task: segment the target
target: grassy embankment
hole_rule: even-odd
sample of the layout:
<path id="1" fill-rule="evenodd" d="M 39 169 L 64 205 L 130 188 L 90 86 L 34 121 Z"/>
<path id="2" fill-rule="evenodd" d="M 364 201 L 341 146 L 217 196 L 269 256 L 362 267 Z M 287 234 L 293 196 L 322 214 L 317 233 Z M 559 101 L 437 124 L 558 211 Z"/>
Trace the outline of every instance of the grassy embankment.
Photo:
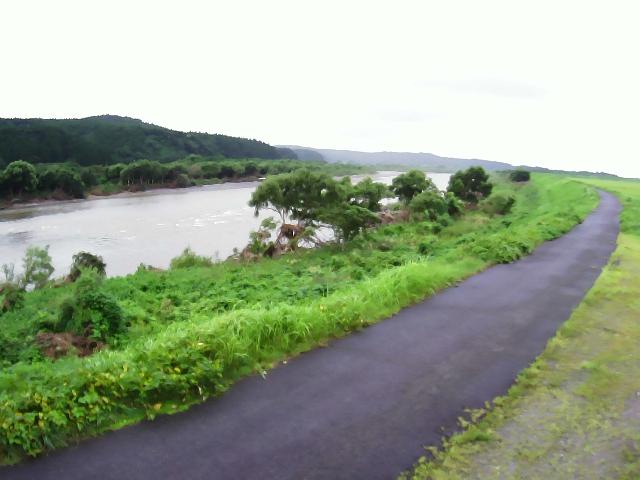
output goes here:
<path id="1" fill-rule="evenodd" d="M 636 479 L 640 477 L 640 308 L 640 182 L 579 179 L 583 182 L 611 191 L 624 203 L 618 247 L 599 279 L 581 304 L 549 343 L 542 355 L 528 368 L 522 372 L 506 396 L 495 400 L 495 406 L 480 420 L 445 442 L 444 451 L 433 451 L 436 457 L 428 462 L 423 459 L 407 477 L 415 479 L 444 479 L 469 478 L 488 479 L 615 478 Z"/>
<path id="2" fill-rule="evenodd" d="M 86 436 L 165 413 L 175 412 L 225 391 L 236 379 L 251 372 L 267 370 L 275 362 L 382 319 L 494 263 L 516 260 L 542 242 L 567 232 L 596 205 L 596 194 L 584 185 L 554 176 L 536 175 L 530 184 L 518 185 L 503 181 L 496 186 L 496 192 L 513 194 L 517 199 L 513 212 L 505 216 L 490 216 L 481 210 L 471 211 L 448 226 L 424 221 L 390 225 L 364 234 L 343 247 L 330 247 L 252 264 L 222 263 L 210 267 L 170 270 L 166 272 L 141 271 L 127 277 L 105 280 L 100 288 L 116 298 L 131 326 L 106 350 L 87 358 L 66 357 L 55 362 L 41 359 L 33 344 L 34 333 L 57 317 L 61 303 L 74 286 L 46 289 L 27 294 L 24 307 L 0 317 L 2 325 L 0 345 L 4 368 L 0 373 L 0 462 L 9 464 L 26 454 L 34 455 Z"/>

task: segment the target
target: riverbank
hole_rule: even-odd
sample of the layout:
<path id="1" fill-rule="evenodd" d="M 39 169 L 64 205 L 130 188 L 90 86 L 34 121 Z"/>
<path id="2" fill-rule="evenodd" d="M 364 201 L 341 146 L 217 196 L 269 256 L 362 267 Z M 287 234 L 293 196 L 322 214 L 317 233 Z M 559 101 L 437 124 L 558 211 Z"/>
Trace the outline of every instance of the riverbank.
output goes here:
<path id="1" fill-rule="evenodd" d="M 25 453 L 34 454 L 79 438 L 164 413 L 172 413 L 225 391 L 234 381 L 254 371 L 269 370 L 273 362 L 309 349 L 332 338 L 374 323 L 405 307 L 492 264 L 517 259 L 542 242 L 567 232 L 592 209 L 596 201 L 593 191 L 577 183 L 551 176 L 536 175 L 531 184 L 524 185 L 501 181 L 495 192 L 517 197 L 513 211 L 505 216 L 494 216 L 481 209 L 470 211 L 462 218 L 451 223 L 413 222 L 390 225 L 371 231 L 344 246 L 333 246 L 248 265 L 230 261 L 209 267 L 180 269 L 159 272 L 140 270 L 133 275 L 105 280 L 99 290 L 117 300 L 128 322 L 127 332 L 112 348 L 85 359 L 64 358 L 53 363 L 38 361 L 38 352 L 29 342 L 43 323 L 55 320 L 61 300 L 71 293 L 71 286 L 28 293 L 23 309 L 3 315 L 2 346 L 6 367 L 0 375 L 0 391 L 12 393 L 0 405 L 6 423 L 0 426 L 1 455 L 6 463 Z M 25 419 L 32 413 L 43 417 L 37 434 Z M 38 398 L 47 398 L 45 414 L 43 408 Z"/>

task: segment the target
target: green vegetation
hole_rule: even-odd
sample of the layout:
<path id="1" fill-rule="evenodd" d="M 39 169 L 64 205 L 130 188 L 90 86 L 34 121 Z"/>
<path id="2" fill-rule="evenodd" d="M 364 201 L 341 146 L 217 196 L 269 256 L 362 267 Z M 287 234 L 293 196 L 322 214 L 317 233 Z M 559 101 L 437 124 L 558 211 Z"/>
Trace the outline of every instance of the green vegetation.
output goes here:
<path id="1" fill-rule="evenodd" d="M 452 175 L 449 181 L 448 190 L 462 200 L 472 203 L 477 203 L 483 198 L 488 198 L 492 191 L 492 185 L 489 181 L 488 174 L 480 167 L 471 167 L 466 170 L 457 172 Z"/>
<path id="2" fill-rule="evenodd" d="M 290 174 L 271 177 L 259 185 L 250 199 L 249 205 L 255 208 L 256 215 L 263 209 L 271 210 L 278 214 L 281 223 L 280 232 L 275 242 L 268 242 L 268 236 L 264 237 L 264 253 L 271 255 L 297 249 L 301 235 L 317 244 L 313 239 L 316 230 L 322 227 L 331 228 L 337 241 L 348 241 L 367 228 L 380 222 L 379 218 L 374 214 L 380 210 L 380 199 L 391 196 L 385 185 L 376 183 L 369 178 L 353 186 L 349 177 L 345 177 L 342 181 L 337 181 L 327 174 L 301 169 Z M 252 237 L 251 249 L 255 247 L 257 237 Z M 263 223 L 262 233 L 269 225 Z M 293 220 L 298 222 L 294 225 L 287 223 Z"/>
<path id="3" fill-rule="evenodd" d="M 224 391 L 237 379 L 252 372 L 265 372 L 277 361 L 380 320 L 496 262 L 510 261 L 531 251 L 537 244 L 565 233 L 589 213 L 597 201 L 593 190 L 577 182 L 546 175 L 534 175 L 531 182 L 521 185 L 496 176 L 494 192 L 516 199 L 508 215 L 489 215 L 481 209 L 467 209 L 455 219 L 440 209 L 434 222 L 428 204 L 419 219 L 366 228 L 349 240 L 315 249 L 298 249 L 279 258 L 265 258 L 249 263 L 232 259 L 218 264 L 185 250 L 168 271 L 155 271 L 142 265 L 135 274 L 120 278 L 102 279 L 91 270 L 84 270 L 74 283 L 52 283 L 25 294 L 21 304 L 0 316 L 0 420 L 0 461 L 7 463 L 63 445 L 72 440 L 165 413 L 173 413 Z M 380 206 L 374 199 L 387 194 L 371 182 L 355 186 L 307 170 L 263 181 L 253 200 L 254 208 L 276 208 L 283 222 L 290 219 L 314 224 L 327 223 L 343 229 L 337 210 L 356 206 L 370 213 Z M 41 333 L 68 329 L 107 343 L 106 347 L 83 359 L 70 354 L 55 361 L 44 358 L 36 340 Z M 261 244 L 276 226 L 268 220 L 251 239 Z M 461 208 L 458 198 L 440 196 L 447 208 Z"/>
<path id="4" fill-rule="evenodd" d="M 519 168 L 510 172 L 509 173 L 509 177 L 511 181 L 520 182 L 525 182 L 530 180 L 530 172 L 526 170 Z"/>
<path id="5" fill-rule="evenodd" d="M 82 119 L 55 120 L 39 119 L 0 119 L 0 202 L 27 200 L 84 198 L 86 194 L 106 195 L 126 190 L 134 191 L 160 187 L 179 188 L 227 181 L 254 180 L 267 175 L 289 172 L 299 168 L 306 168 L 336 175 L 372 172 L 370 168 L 356 165 L 328 164 L 323 161 L 298 161 L 295 153 L 289 148 L 277 148 L 256 140 L 192 132 L 186 133 L 171 130 L 130 118 L 107 115 Z"/>
<path id="6" fill-rule="evenodd" d="M 463 431 L 446 440 L 444 449 L 429 448 L 430 459 L 421 459 L 415 469 L 402 477 L 416 479 L 480 479 L 611 478 L 640 479 L 640 382 L 637 377 L 640 366 L 640 283 L 640 182 L 580 178 L 580 181 L 614 192 L 622 200 L 621 231 L 617 249 L 593 288 L 536 361 L 519 375 L 515 384 L 504 397 L 498 398 L 485 411 L 471 412 L 471 422 L 462 421 Z"/>
<path id="7" fill-rule="evenodd" d="M 435 185 L 431 180 L 426 178 L 425 173 L 419 170 L 411 170 L 394 178 L 392 182 L 392 188 L 396 196 L 403 202 L 407 204 L 417 195 L 425 191 L 437 192 Z"/>
<path id="8" fill-rule="evenodd" d="M 193 154 L 206 157 L 278 159 L 282 158 L 297 159 L 296 153 L 289 149 L 280 149 L 256 140 L 203 133 L 174 131 L 131 118 L 106 115 L 79 119 L 54 120 L 50 119 L 0 119 L 0 166 L 20 159 L 33 163 L 59 163 L 70 162 L 82 165 L 106 165 L 131 162 L 139 159 L 150 158 L 163 162 L 171 162 Z"/>
<path id="9" fill-rule="evenodd" d="M 72 256 L 73 261 L 67 279 L 72 282 L 78 279 L 84 270 L 91 269 L 98 275 L 104 277 L 106 274 L 106 265 L 101 257 L 87 252 L 82 251 Z"/>
<path id="10" fill-rule="evenodd" d="M 261 177 L 305 169 L 336 175 L 370 172 L 367 168 L 358 166 L 287 160 L 231 159 L 216 157 L 203 157 L 193 155 L 170 163 L 163 163 L 153 160 L 139 160 L 126 164 L 82 166 L 70 163 L 60 164 L 33 164 L 20 160 L 10 163 L 4 170 L 0 170 L 0 201 L 44 199 L 57 199 L 83 198 L 86 194 L 105 195 L 127 190 L 134 191 L 163 187 L 172 188 L 183 188 L 197 185 L 246 180 L 256 180 Z"/>

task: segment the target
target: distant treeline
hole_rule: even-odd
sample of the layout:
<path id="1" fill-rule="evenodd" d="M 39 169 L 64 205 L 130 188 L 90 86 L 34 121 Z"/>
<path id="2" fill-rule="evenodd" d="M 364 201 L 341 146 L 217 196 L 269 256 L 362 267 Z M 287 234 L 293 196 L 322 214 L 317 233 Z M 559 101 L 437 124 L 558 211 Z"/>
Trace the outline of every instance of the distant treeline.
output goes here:
<path id="1" fill-rule="evenodd" d="M 0 168 L 16 160 L 24 160 L 34 164 L 72 162 L 81 165 L 101 165 L 127 163 L 144 158 L 151 158 L 163 163 L 177 160 L 192 154 L 204 156 L 216 156 L 229 158 L 296 159 L 296 154 L 288 148 L 277 148 L 260 141 L 216 134 L 179 132 L 143 122 L 136 119 L 109 115 L 78 119 L 0 119 Z"/>
<path id="2" fill-rule="evenodd" d="M 0 199 L 6 200 L 21 199 L 55 199 L 82 198 L 88 193 L 99 195 L 107 195 L 125 190 L 134 191 L 161 187 L 182 188 L 200 184 L 207 184 L 254 179 L 264 176 L 290 172 L 303 168 L 335 175 L 369 172 L 366 168 L 357 166 L 282 159 L 267 160 L 261 159 L 228 159 L 221 157 L 205 157 L 191 155 L 180 160 L 167 163 L 143 159 L 128 163 L 84 166 L 69 162 L 54 164 L 32 164 L 23 160 L 14 161 L 0 171 Z"/>

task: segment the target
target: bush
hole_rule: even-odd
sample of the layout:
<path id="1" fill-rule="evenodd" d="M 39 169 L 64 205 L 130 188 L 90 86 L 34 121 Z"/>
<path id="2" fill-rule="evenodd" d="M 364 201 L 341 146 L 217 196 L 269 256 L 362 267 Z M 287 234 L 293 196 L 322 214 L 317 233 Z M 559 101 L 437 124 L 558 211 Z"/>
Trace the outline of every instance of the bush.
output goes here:
<path id="1" fill-rule="evenodd" d="M 72 295 L 64 299 L 60 305 L 59 319 L 53 329 L 62 332 L 71 332 L 98 340 L 106 341 L 123 331 L 125 325 L 123 312 L 115 299 L 101 289 L 102 276 L 92 269 L 84 269 L 81 273 L 75 284 Z"/>
<path id="2" fill-rule="evenodd" d="M 83 169 L 80 175 L 81 182 L 83 183 L 85 187 L 89 188 L 98 185 L 99 181 L 97 177 L 93 171 L 88 169 Z"/>
<path id="3" fill-rule="evenodd" d="M 73 282 L 81 275 L 82 270 L 87 269 L 94 269 L 99 276 L 106 276 L 106 265 L 101 256 L 82 251 L 72 256 L 73 260 L 68 277 L 69 280 Z"/>
<path id="4" fill-rule="evenodd" d="M 208 267 L 214 264 L 213 260 L 209 257 L 197 255 L 190 247 L 186 247 L 180 255 L 172 259 L 170 265 L 170 269 L 176 269 L 196 267 Z"/>
<path id="5" fill-rule="evenodd" d="M 106 341 L 124 330 L 124 316 L 122 310 L 114 298 L 101 290 L 101 282 L 102 278 L 94 269 L 83 270 L 76 282 L 72 296 L 65 299 L 60 306 L 59 321 L 55 328 L 60 331 L 71 332 L 98 340 Z"/>
<path id="6" fill-rule="evenodd" d="M 436 241 L 436 237 L 429 237 L 419 243 L 418 246 L 418 252 L 422 255 L 428 255 L 432 253 L 435 246 Z"/>
<path id="7" fill-rule="evenodd" d="M 530 180 L 530 172 L 522 169 L 517 169 L 510 172 L 509 175 L 510 180 L 514 182 L 526 182 Z"/>
<path id="8" fill-rule="evenodd" d="M 415 195 L 409 203 L 409 208 L 413 214 L 423 215 L 430 220 L 434 220 L 447 212 L 447 203 L 440 193 L 431 190 L 427 190 Z"/>
<path id="9" fill-rule="evenodd" d="M 504 215 L 509 213 L 515 203 L 515 198 L 511 196 L 507 196 L 499 194 L 497 194 L 490 197 L 481 204 L 481 209 L 485 212 L 491 215 Z"/>
<path id="10" fill-rule="evenodd" d="M 192 181 L 189 177 L 188 175 L 181 173 L 177 175 L 175 182 L 175 186 L 178 188 L 186 188 L 194 185 Z"/>
<path id="11" fill-rule="evenodd" d="M 531 252 L 534 245 L 532 241 L 523 236 L 518 236 L 510 234 L 510 232 L 502 232 L 481 239 L 475 242 L 471 250 L 473 254 L 484 260 L 494 263 L 509 263 L 514 261 Z"/>
<path id="12" fill-rule="evenodd" d="M 452 193 L 457 197 L 466 202 L 477 204 L 480 199 L 488 197 L 491 193 L 493 186 L 489 180 L 489 176 L 482 167 L 471 167 L 466 170 L 457 172 L 450 177 L 449 183 L 447 191 Z"/>
<path id="13" fill-rule="evenodd" d="M 20 308 L 23 304 L 25 291 L 17 283 L 11 282 L 5 282 L 0 285 L 0 313 L 7 312 L 16 308 Z"/>
<path id="14" fill-rule="evenodd" d="M 447 207 L 447 211 L 449 215 L 453 217 L 457 216 L 463 212 L 464 206 L 463 202 L 458 198 L 451 192 L 446 192 L 444 199 Z"/>

